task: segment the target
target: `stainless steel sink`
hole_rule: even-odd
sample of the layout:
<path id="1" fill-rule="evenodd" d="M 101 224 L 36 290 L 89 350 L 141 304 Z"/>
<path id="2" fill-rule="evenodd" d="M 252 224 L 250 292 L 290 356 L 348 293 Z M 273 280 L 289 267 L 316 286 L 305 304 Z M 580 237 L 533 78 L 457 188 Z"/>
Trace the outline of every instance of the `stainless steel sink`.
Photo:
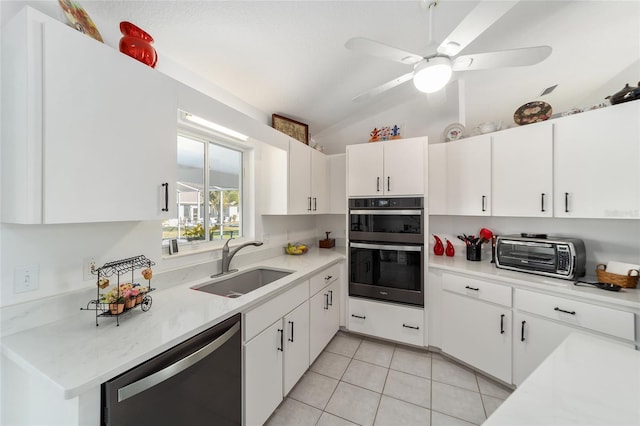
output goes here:
<path id="1" fill-rule="evenodd" d="M 291 271 L 267 268 L 257 268 L 250 270 L 229 274 L 197 286 L 192 287 L 192 289 L 223 296 L 231 298 L 236 298 L 248 293 L 261 287 L 291 274 Z"/>

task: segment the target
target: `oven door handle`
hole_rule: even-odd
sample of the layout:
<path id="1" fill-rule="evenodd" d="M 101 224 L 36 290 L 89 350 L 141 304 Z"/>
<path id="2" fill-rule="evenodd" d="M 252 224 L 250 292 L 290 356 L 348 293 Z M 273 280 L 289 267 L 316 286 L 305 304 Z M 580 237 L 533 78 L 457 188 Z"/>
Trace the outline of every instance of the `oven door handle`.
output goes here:
<path id="1" fill-rule="evenodd" d="M 390 250 L 405 251 L 420 252 L 423 250 L 423 246 L 410 246 L 388 245 L 375 244 L 357 243 L 350 243 L 350 247 L 359 248 L 369 249 Z"/>
<path id="2" fill-rule="evenodd" d="M 215 340 L 197 351 L 162 369 L 133 383 L 127 385 L 117 390 L 118 402 L 121 402 L 151 388 L 176 375 L 197 363 L 215 351 L 235 335 L 240 329 L 240 321 L 230 328 Z"/>
<path id="3" fill-rule="evenodd" d="M 380 210 L 372 209 L 370 210 L 351 210 L 348 212 L 352 215 L 356 214 L 359 215 L 398 215 L 402 216 L 415 215 L 421 215 L 424 211 L 416 209 L 408 210 Z"/>

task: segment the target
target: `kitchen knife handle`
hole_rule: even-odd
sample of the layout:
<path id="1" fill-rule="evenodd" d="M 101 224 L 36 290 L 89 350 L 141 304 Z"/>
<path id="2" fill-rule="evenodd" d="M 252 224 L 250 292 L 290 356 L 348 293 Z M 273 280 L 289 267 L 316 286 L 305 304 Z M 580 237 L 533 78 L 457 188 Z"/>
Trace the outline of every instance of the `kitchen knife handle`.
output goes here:
<path id="1" fill-rule="evenodd" d="M 501 314 L 500 327 L 500 334 L 504 334 L 505 333 L 504 326 L 504 320 L 505 314 Z"/>
<path id="2" fill-rule="evenodd" d="M 379 192 L 380 190 L 380 177 L 377 177 L 376 180 L 376 192 Z"/>
<path id="3" fill-rule="evenodd" d="M 565 192 L 565 213 L 567 213 L 569 212 L 568 205 L 568 201 L 569 193 L 567 192 Z"/>
<path id="4" fill-rule="evenodd" d="M 545 203 L 544 205 L 545 197 L 545 193 L 541 193 L 541 212 L 545 212 Z"/>
<path id="5" fill-rule="evenodd" d="M 165 207 L 163 208 L 162 209 L 163 212 L 167 212 L 169 211 L 168 207 L 169 199 L 169 188 L 168 186 L 169 184 L 165 182 L 166 183 L 162 183 L 162 185 L 165 189 Z"/>
<path id="6" fill-rule="evenodd" d="M 485 204 L 486 196 L 484 195 L 482 195 L 482 212 L 485 212 L 486 210 Z"/>
<path id="7" fill-rule="evenodd" d="M 521 342 L 524 342 L 525 340 L 524 333 L 526 321 L 523 320 L 521 324 Z"/>

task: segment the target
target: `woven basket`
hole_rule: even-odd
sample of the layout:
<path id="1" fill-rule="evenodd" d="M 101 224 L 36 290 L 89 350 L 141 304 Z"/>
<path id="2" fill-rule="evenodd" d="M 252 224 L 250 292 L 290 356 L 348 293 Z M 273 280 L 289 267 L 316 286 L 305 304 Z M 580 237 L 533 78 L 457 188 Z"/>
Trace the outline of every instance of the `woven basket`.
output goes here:
<path id="1" fill-rule="evenodd" d="M 596 271 L 598 282 L 615 284 L 625 288 L 636 288 L 639 279 L 640 271 L 636 269 L 630 269 L 626 275 L 622 275 L 606 272 L 606 265 L 602 264 L 597 264 Z"/>

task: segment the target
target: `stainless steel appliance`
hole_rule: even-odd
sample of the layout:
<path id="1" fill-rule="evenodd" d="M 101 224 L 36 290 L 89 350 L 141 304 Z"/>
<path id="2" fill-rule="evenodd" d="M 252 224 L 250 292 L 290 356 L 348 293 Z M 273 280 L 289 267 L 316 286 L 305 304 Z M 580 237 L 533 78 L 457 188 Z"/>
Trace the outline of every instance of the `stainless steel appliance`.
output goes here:
<path id="1" fill-rule="evenodd" d="M 102 385 L 102 425 L 161 425 L 165 424 L 180 425 L 240 425 L 242 420 L 242 397 L 240 313 L 111 380 Z"/>
<path id="2" fill-rule="evenodd" d="M 499 268 L 548 276 L 557 278 L 574 279 L 585 275 L 585 267 L 586 255 L 584 242 L 580 239 L 548 236 L 543 234 L 537 235 L 519 234 L 521 235 L 506 235 L 497 237 L 496 246 L 496 266 Z"/>
<path id="3" fill-rule="evenodd" d="M 349 295 L 420 306 L 424 306 L 424 218 L 423 197 L 414 198 L 383 198 L 349 199 Z"/>

